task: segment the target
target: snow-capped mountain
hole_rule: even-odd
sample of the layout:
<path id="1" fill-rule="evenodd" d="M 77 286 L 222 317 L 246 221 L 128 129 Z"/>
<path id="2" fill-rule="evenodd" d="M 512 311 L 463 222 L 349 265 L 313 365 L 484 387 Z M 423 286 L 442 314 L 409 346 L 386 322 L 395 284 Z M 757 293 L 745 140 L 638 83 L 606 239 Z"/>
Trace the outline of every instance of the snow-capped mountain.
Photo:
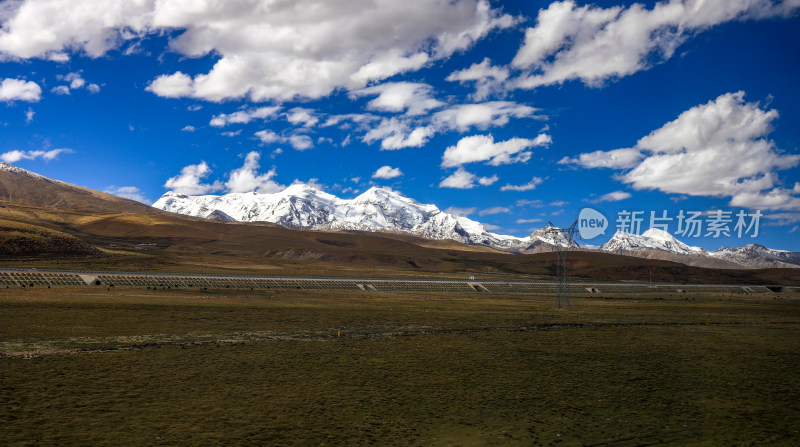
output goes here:
<path id="1" fill-rule="evenodd" d="M 608 252 L 623 253 L 642 251 L 659 250 L 675 254 L 684 255 L 706 254 L 705 250 L 699 247 L 693 247 L 681 242 L 667 232 L 660 229 L 652 228 L 639 235 L 618 231 L 613 236 L 610 240 L 601 246 L 600 250 Z"/>
<path id="2" fill-rule="evenodd" d="M 374 187 L 351 200 L 342 199 L 304 184 L 295 184 L 278 193 L 268 194 L 251 192 L 220 195 L 191 196 L 170 192 L 163 195 L 153 206 L 163 210 L 192 216 L 222 220 L 232 219 L 245 222 L 269 222 L 295 229 L 342 231 L 360 231 L 406 233 L 432 239 L 450 239 L 469 244 L 477 244 L 517 251 L 525 251 L 538 244 L 566 245 L 566 241 L 540 230 L 525 238 L 490 233 L 478 222 L 441 211 L 434 205 L 420 203 L 388 189 Z"/>
<path id="3" fill-rule="evenodd" d="M 713 257 L 726 260 L 753 267 L 763 268 L 774 267 L 784 267 L 786 263 L 790 266 L 800 266 L 800 252 L 794 252 L 782 250 L 771 249 L 759 244 L 752 243 L 737 247 L 721 247 L 714 252 L 708 253 Z"/>

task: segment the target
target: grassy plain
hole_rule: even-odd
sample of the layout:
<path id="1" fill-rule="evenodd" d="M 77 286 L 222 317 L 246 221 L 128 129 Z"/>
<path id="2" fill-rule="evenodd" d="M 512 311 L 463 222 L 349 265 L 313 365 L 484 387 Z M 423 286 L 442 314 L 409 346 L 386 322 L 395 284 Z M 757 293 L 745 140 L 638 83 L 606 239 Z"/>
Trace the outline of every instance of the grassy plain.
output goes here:
<path id="1" fill-rule="evenodd" d="M 337 292 L 260 294 L 249 292 L 75 289 L 0 289 L 0 445 L 710 445 L 799 445 L 800 437 L 800 296 L 794 294 L 607 297 L 575 299 L 571 311 L 553 311 L 549 296 L 464 296 Z"/>

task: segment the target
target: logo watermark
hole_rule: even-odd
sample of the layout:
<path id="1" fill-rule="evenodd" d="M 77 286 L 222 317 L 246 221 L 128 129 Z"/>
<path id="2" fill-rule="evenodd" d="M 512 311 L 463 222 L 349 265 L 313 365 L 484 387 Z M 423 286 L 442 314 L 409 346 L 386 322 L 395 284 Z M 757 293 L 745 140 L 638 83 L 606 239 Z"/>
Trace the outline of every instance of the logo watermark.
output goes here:
<path id="1" fill-rule="evenodd" d="M 585 208 L 580 211 L 578 222 L 578 228 L 581 238 L 586 240 L 594 238 L 605 233 L 608 226 L 608 219 L 600 212 L 591 208 Z"/>
<path id="2" fill-rule="evenodd" d="M 742 210 L 735 214 L 731 211 L 718 210 L 706 211 L 692 211 L 680 210 L 675 214 L 670 215 L 667 210 L 657 211 L 636 211 L 622 210 L 617 213 L 615 225 L 617 231 L 638 235 L 642 233 L 643 224 L 649 223 L 649 229 L 658 229 L 679 237 L 688 238 L 709 237 L 714 238 L 734 236 L 740 238 L 747 236 L 755 239 L 759 233 L 760 218 L 764 215 L 759 210 L 749 213 Z M 578 228 L 581 238 L 588 240 L 605 233 L 610 221 L 600 212 L 591 208 L 585 208 L 580 211 L 578 222 Z"/>

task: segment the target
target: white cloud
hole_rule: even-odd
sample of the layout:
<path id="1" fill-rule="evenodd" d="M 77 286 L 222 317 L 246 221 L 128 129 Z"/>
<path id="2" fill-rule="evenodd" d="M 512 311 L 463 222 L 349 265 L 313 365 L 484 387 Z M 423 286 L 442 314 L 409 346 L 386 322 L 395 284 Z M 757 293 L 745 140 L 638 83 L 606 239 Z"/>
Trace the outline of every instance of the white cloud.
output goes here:
<path id="1" fill-rule="evenodd" d="M 272 193 L 282 191 L 285 187 L 276 183 L 273 179 L 277 173 L 274 168 L 263 174 L 258 174 L 260 154 L 254 150 L 246 155 L 243 166 L 230 172 L 228 181 L 225 183 L 225 187 L 228 192 L 235 193 L 241 193 L 254 191 L 261 193 Z"/>
<path id="2" fill-rule="evenodd" d="M 500 214 L 509 213 L 511 212 L 511 209 L 507 207 L 503 207 L 497 206 L 496 207 L 492 207 L 487 209 L 482 210 L 478 213 L 480 216 Z"/>
<path id="3" fill-rule="evenodd" d="M 535 146 L 544 146 L 551 142 L 550 136 L 546 134 L 541 134 L 534 139 L 513 138 L 509 140 L 495 143 L 492 135 L 477 135 L 462 138 L 455 146 L 451 146 L 446 149 L 442 158 L 442 167 L 454 167 L 469 163 L 485 161 L 489 165 L 497 166 L 504 164 L 526 162 L 530 159 L 532 152 L 525 150 Z"/>
<path id="4" fill-rule="evenodd" d="M 202 179 L 206 177 L 212 172 L 206 162 L 202 161 L 201 163 L 194 165 L 189 165 L 184 167 L 179 175 L 170 178 L 165 182 L 164 187 L 179 194 L 196 195 L 202 195 L 221 190 L 223 186 L 222 182 L 216 181 L 211 184 L 202 183 Z"/>
<path id="5" fill-rule="evenodd" d="M 596 199 L 590 201 L 593 203 L 615 202 L 627 199 L 632 196 L 630 193 L 622 191 L 615 191 L 602 195 Z"/>
<path id="6" fill-rule="evenodd" d="M 393 168 L 387 165 L 381 167 L 375 171 L 372 176 L 373 179 L 390 179 L 398 177 L 404 175 L 399 168 Z"/>
<path id="7" fill-rule="evenodd" d="M 591 5 L 579 6 L 572 0 L 551 3 L 547 9 L 540 10 L 535 27 L 527 29 L 524 42 L 511 64 L 518 69 L 530 70 L 528 74 L 518 81 L 518 87 L 530 88 L 578 79 L 591 86 L 601 85 L 607 79 L 620 78 L 648 68 L 654 63 L 671 58 L 676 50 L 685 40 L 699 32 L 726 22 L 786 15 L 800 7 L 800 2 L 793 0 L 775 4 L 770 0 L 674 0 L 658 2 L 649 10 L 639 3 L 627 7 L 617 6 L 606 8 Z"/>
<path id="8" fill-rule="evenodd" d="M 58 75 L 55 77 L 59 80 L 69 82 L 69 88 L 74 90 L 75 89 L 79 89 L 83 87 L 86 83 L 82 76 L 80 72 L 72 72 L 65 75 Z"/>
<path id="9" fill-rule="evenodd" d="M 441 107 L 446 104 L 432 97 L 432 88 L 429 84 L 405 82 L 392 82 L 353 91 L 352 95 L 356 97 L 379 95 L 367 104 L 367 109 L 390 112 L 404 112 L 408 115 L 425 115 L 429 110 Z"/>
<path id="10" fill-rule="evenodd" d="M 195 127 L 191 125 L 187 125 L 182 128 L 181 131 L 188 132 L 193 132 L 197 129 Z"/>
<path id="11" fill-rule="evenodd" d="M 70 95 L 70 90 L 68 86 L 64 85 L 60 85 L 55 87 L 51 89 L 51 92 L 57 95 Z"/>
<path id="12" fill-rule="evenodd" d="M 563 164 L 577 164 L 585 168 L 601 168 L 624 169 L 632 168 L 639 164 L 645 156 L 640 150 L 631 148 L 625 148 L 608 151 L 597 151 L 581 154 L 576 158 L 563 157 L 558 163 Z"/>
<path id="13" fill-rule="evenodd" d="M 284 141 L 283 137 L 274 132 L 270 130 L 263 130 L 255 133 L 255 135 L 262 143 L 267 144 L 273 143 L 280 142 Z"/>
<path id="14" fill-rule="evenodd" d="M 149 84 L 145 90 L 152 92 L 159 96 L 167 98 L 177 98 L 191 96 L 193 92 L 192 81 L 191 77 L 181 72 L 177 72 L 170 75 L 160 75 Z"/>
<path id="15" fill-rule="evenodd" d="M 489 177 L 479 177 L 467 171 L 463 167 L 459 167 L 454 173 L 441 181 L 439 187 L 444 188 L 467 189 L 471 189 L 477 186 L 476 182 L 483 186 L 487 186 L 495 182 L 499 179 L 497 176 Z"/>
<path id="16" fill-rule="evenodd" d="M 313 147 L 313 142 L 311 138 L 307 135 L 293 135 L 288 138 L 289 144 L 295 149 L 301 151 L 309 149 Z"/>
<path id="17" fill-rule="evenodd" d="M 507 184 L 501 187 L 501 191 L 525 191 L 534 190 L 537 186 L 543 182 L 543 179 L 537 177 L 533 177 L 531 181 L 525 184 L 519 185 L 513 185 Z"/>
<path id="18" fill-rule="evenodd" d="M 636 150 L 642 154 L 640 161 L 636 156 L 617 158 L 618 161 L 581 163 L 588 167 L 632 168 L 627 172 L 616 175 L 617 179 L 638 189 L 655 189 L 670 193 L 698 196 L 731 197 L 731 205 L 751 208 L 800 209 L 800 199 L 794 189 L 786 189 L 777 185 L 777 171 L 794 167 L 800 162 L 800 154 L 783 154 L 767 136 L 772 132 L 772 121 L 779 116 L 776 110 L 763 110 L 758 103 L 744 103 L 744 91 L 722 95 L 710 102 L 696 106 L 684 112 L 677 118 L 639 140 L 633 149 L 615 150 L 607 153 L 597 152 L 578 156 L 578 162 L 586 156 L 592 160 L 614 160 L 613 153 L 634 154 Z"/>
<path id="19" fill-rule="evenodd" d="M 445 58 L 469 47 L 493 30 L 513 26 L 517 20 L 492 8 L 487 0 L 442 1 L 438 0 L 359 2 L 344 0 L 275 2 L 254 0 L 238 2 L 189 2 L 177 0 L 122 2 L 114 0 L 95 0 L 75 3 L 52 0 L 28 0 L 9 10 L 0 33 L 0 55 L 5 58 L 35 58 L 68 60 L 68 53 L 82 52 L 95 58 L 130 43 L 134 45 L 145 36 L 168 31 L 172 36 L 168 49 L 193 59 L 211 54 L 220 57 L 209 72 L 191 77 L 181 72 L 157 77 L 147 89 L 165 97 L 189 96 L 214 101 L 247 97 L 255 101 L 324 97 L 337 88 L 356 89 L 406 71 L 419 69 L 430 61 Z"/>
<path id="20" fill-rule="evenodd" d="M 510 118 L 533 118 L 540 119 L 535 114 L 539 109 L 507 101 L 495 101 L 483 103 L 457 105 L 435 113 L 433 117 L 433 121 L 437 127 L 445 129 L 454 129 L 462 132 L 474 127 L 484 130 L 491 126 L 498 127 L 507 124 Z"/>
<path id="21" fill-rule="evenodd" d="M 320 127 L 328 127 L 338 125 L 342 128 L 349 128 L 351 122 L 359 126 L 364 126 L 368 123 L 381 120 L 381 117 L 371 114 L 365 113 L 367 114 L 353 114 L 331 115 L 327 119 Z"/>
<path id="22" fill-rule="evenodd" d="M 98 84 L 92 83 L 86 87 L 89 92 L 95 94 L 93 93 L 97 93 L 100 91 L 100 87 Z"/>
<path id="23" fill-rule="evenodd" d="M 255 133 L 255 135 L 263 144 L 282 143 L 288 143 L 295 149 L 301 151 L 314 147 L 313 140 L 309 135 L 297 134 L 286 137 L 280 135 L 269 129 L 265 129 Z"/>
<path id="24" fill-rule="evenodd" d="M 290 110 L 287 116 L 287 120 L 291 123 L 295 125 L 301 125 L 304 127 L 313 127 L 318 123 L 319 119 L 314 115 L 314 111 L 310 109 L 300 108 L 302 107 L 297 107 Z"/>
<path id="25" fill-rule="evenodd" d="M 26 121 L 26 123 L 29 123 L 33 121 L 35 114 L 35 113 L 32 108 L 29 107 L 25 113 Z"/>
<path id="26" fill-rule="evenodd" d="M 477 208 L 473 207 L 466 208 L 462 208 L 453 206 L 451 206 L 444 210 L 445 214 L 446 213 L 454 215 L 458 217 L 467 217 L 477 211 Z"/>
<path id="27" fill-rule="evenodd" d="M 530 219 L 517 219 L 516 222 L 518 224 L 526 224 L 531 223 L 542 222 L 542 219 L 536 218 L 532 218 Z"/>
<path id="28" fill-rule="evenodd" d="M 146 198 L 141 190 L 137 187 L 133 186 L 129 186 L 117 187 L 112 185 L 105 189 L 105 192 L 111 194 L 121 197 L 137 201 L 143 203 L 151 205 L 152 201 Z"/>
<path id="29" fill-rule="evenodd" d="M 480 63 L 474 64 L 468 68 L 451 73 L 446 79 L 448 81 L 458 81 L 462 83 L 475 82 L 475 91 L 470 97 L 476 101 L 481 101 L 493 94 L 502 93 L 504 82 L 509 78 L 509 70 L 503 67 L 492 66 L 490 58 L 486 58 Z"/>
<path id="30" fill-rule="evenodd" d="M 30 160 L 41 159 L 47 162 L 56 158 L 61 154 L 73 153 L 72 149 L 61 148 L 59 149 L 54 149 L 46 151 L 42 150 L 35 150 L 25 151 L 13 150 L 0 154 L 0 160 L 6 163 L 15 163 L 21 160 Z"/>
<path id="31" fill-rule="evenodd" d="M 256 119 L 267 119 L 275 116 L 280 109 L 280 106 L 271 106 L 267 107 L 262 107 L 251 109 L 238 111 L 230 114 L 222 114 L 214 116 L 210 121 L 209 125 L 216 127 L 223 127 L 232 124 L 246 124 Z"/>
<path id="32" fill-rule="evenodd" d="M 221 134 L 220 135 L 228 137 L 235 137 L 241 134 L 242 133 L 242 129 L 239 129 L 235 131 L 229 131 L 221 132 Z"/>
<path id="33" fill-rule="evenodd" d="M 530 206 L 532 207 L 539 208 L 544 206 L 544 203 L 540 200 L 536 199 L 538 200 L 519 199 L 515 204 L 519 207 Z"/>
<path id="34" fill-rule="evenodd" d="M 478 178 L 478 183 L 482 186 L 489 186 L 495 183 L 500 179 L 497 175 L 494 175 L 490 177 L 482 177 Z"/>
<path id="35" fill-rule="evenodd" d="M 28 81 L 17 79 L 5 78 L 0 85 L 0 101 L 7 101 L 7 102 L 19 100 L 29 102 L 37 102 L 40 100 L 42 91 L 40 86 L 36 83 L 32 81 Z"/>
<path id="36" fill-rule="evenodd" d="M 425 144 L 428 140 L 435 132 L 434 128 L 430 126 L 417 127 L 412 130 L 408 122 L 394 117 L 382 120 L 380 124 L 375 128 L 368 131 L 361 140 L 368 144 L 381 139 L 381 150 L 395 150 L 410 147 L 419 147 Z"/>

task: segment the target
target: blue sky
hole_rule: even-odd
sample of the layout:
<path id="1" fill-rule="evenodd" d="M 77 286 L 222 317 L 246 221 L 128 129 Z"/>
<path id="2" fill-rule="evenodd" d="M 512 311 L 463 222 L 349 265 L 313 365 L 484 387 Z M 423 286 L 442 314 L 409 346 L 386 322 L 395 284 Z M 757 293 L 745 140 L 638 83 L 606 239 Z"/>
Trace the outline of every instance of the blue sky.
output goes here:
<path id="1" fill-rule="evenodd" d="M 195 194 L 278 190 L 297 181 L 315 184 L 337 196 L 350 199 L 374 185 L 392 188 L 409 197 L 481 221 L 493 232 L 523 236 L 549 222 L 569 226 L 584 206 L 602 211 L 612 223 L 607 234 L 587 242 L 598 246 L 612 235 L 622 211 L 643 211 L 642 231 L 648 229 L 650 212 L 667 213 L 670 233 L 676 233 L 679 211 L 730 211 L 730 237 L 676 235 L 684 242 L 709 249 L 752 242 L 800 252 L 800 1 L 743 0 L 647 2 L 449 1 L 302 1 L 283 2 L 137 1 L 0 1 L 0 160 L 61 180 L 151 203 L 169 189 Z M 760 211 L 759 236 L 737 237 L 734 228 L 739 211 L 751 216 Z"/>

